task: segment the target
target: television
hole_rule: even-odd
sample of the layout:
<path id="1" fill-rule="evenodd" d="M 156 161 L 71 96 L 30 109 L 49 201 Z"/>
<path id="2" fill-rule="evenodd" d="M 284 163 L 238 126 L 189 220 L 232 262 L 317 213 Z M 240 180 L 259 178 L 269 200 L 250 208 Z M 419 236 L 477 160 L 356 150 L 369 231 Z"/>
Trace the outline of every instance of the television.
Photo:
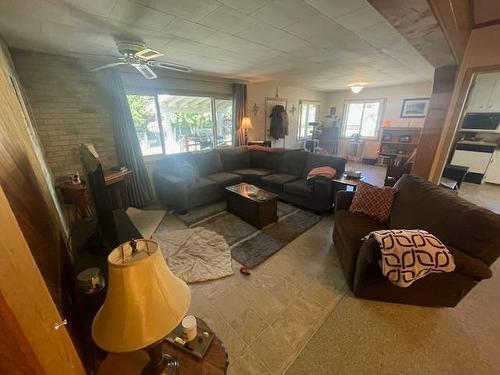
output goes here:
<path id="1" fill-rule="evenodd" d="M 82 144 L 80 148 L 80 157 L 84 172 L 87 185 L 92 198 L 93 217 L 96 222 L 97 231 L 102 245 L 109 252 L 119 245 L 130 240 L 143 238 L 142 236 L 123 209 L 113 209 L 112 201 L 107 187 L 102 167 L 97 153 L 92 145 L 86 145 Z"/>

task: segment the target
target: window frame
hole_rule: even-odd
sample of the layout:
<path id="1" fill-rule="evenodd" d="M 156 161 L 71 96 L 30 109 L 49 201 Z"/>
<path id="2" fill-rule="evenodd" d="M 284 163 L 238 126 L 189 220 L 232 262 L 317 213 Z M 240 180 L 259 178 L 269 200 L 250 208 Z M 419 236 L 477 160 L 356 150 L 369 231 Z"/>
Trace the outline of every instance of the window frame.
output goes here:
<path id="1" fill-rule="evenodd" d="M 365 99 L 348 99 L 344 100 L 344 104 L 342 116 L 341 129 L 341 138 L 346 139 L 352 139 L 352 136 L 346 136 L 347 124 L 347 120 L 349 108 L 350 104 L 363 103 L 363 111 L 361 117 L 362 120 L 364 113 L 365 109 L 365 105 L 369 103 L 379 103 L 379 109 L 376 124 L 375 132 L 374 136 L 360 136 L 360 139 L 369 140 L 377 140 L 380 135 L 380 131 L 383 115 L 385 110 L 385 106 L 386 98 L 367 98 Z M 359 129 L 359 134 L 361 134 L 362 126 L 361 122 Z"/>
<path id="2" fill-rule="evenodd" d="M 306 132 L 305 132 L 303 137 L 300 135 L 302 127 L 301 121 L 302 115 L 304 109 L 304 105 L 306 105 L 307 111 L 307 115 L 309 111 L 309 105 L 313 105 L 317 106 L 317 109 L 316 118 L 314 122 L 319 122 L 320 116 L 321 106 L 321 102 L 317 100 L 306 100 L 302 99 L 300 100 L 299 101 L 299 105 L 297 123 L 297 128 L 296 137 L 297 141 L 303 141 L 308 139 L 307 132 L 308 124 L 304 124 L 306 129 Z"/>
<path id="3" fill-rule="evenodd" d="M 211 115 L 214 144 L 213 149 L 218 149 L 217 136 L 217 125 L 216 100 L 228 100 L 232 101 L 233 97 L 230 95 L 218 94 L 203 92 L 175 90 L 154 90 L 146 88 L 143 89 L 137 88 L 126 89 L 126 96 L 130 95 L 147 96 L 154 97 L 155 102 L 156 116 L 160 131 L 161 136 L 160 139 L 162 147 L 162 153 L 147 155 L 142 155 L 145 160 L 155 160 L 167 156 L 166 151 L 165 140 L 159 102 L 159 96 L 162 95 L 183 96 L 202 97 L 210 98 Z M 236 141 L 236 129 L 234 115 L 234 109 L 233 107 L 232 116 L 232 140 L 233 146 Z"/>

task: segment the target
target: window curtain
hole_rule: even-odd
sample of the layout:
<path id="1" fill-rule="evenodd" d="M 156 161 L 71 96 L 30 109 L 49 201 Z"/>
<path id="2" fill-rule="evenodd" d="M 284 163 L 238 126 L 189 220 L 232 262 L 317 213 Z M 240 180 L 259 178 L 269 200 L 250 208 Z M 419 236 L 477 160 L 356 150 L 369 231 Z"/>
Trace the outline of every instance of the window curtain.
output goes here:
<path id="1" fill-rule="evenodd" d="M 106 89 L 109 100 L 113 130 L 118 159 L 120 166 L 124 166 L 133 172 L 128 188 L 128 195 L 131 206 L 142 208 L 149 201 L 154 199 L 152 188 L 147 172 L 137 136 L 131 113 L 122 81 L 118 71 L 113 68 L 103 73 L 105 74 Z"/>
<path id="2" fill-rule="evenodd" d="M 232 85 L 233 103 L 233 118 L 235 123 L 235 127 L 237 134 L 236 145 L 245 145 L 245 139 L 243 130 L 238 129 L 241 125 L 242 119 L 246 116 L 247 98 L 247 88 L 246 84 L 240 84 L 236 83 Z"/>

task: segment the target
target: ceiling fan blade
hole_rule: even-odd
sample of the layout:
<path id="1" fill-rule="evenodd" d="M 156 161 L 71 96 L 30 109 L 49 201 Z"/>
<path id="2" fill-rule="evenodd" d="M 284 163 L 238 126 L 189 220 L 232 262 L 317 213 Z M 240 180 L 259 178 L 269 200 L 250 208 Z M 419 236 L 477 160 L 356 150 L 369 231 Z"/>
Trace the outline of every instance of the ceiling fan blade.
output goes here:
<path id="1" fill-rule="evenodd" d="M 146 63 L 150 66 L 155 67 L 172 70 L 183 72 L 191 72 L 192 70 L 190 67 L 177 64 L 161 62 L 159 61 L 149 61 Z"/>
<path id="2" fill-rule="evenodd" d="M 147 65 L 139 64 L 131 64 L 147 79 L 153 79 L 157 78 L 157 76 Z"/>
<path id="3" fill-rule="evenodd" d="M 135 52 L 135 57 L 145 60 L 149 60 L 158 57 L 163 56 L 163 53 L 160 52 L 149 48 L 144 48 L 144 49 L 136 53 Z"/>
<path id="4" fill-rule="evenodd" d="M 117 63 L 113 63 L 105 65 L 91 69 L 90 71 L 98 71 L 103 69 L 110 68 L 112 67 L 127 64 L 124 62 L 115 62 Z"/>

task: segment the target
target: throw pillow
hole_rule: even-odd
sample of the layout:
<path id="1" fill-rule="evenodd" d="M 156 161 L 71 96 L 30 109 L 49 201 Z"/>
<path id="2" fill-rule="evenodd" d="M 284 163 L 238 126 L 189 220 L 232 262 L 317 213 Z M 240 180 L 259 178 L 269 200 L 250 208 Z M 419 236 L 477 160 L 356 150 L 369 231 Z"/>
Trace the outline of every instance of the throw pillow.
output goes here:
<path id="1" fill-rule="evenodd" d="M 321 179 L 332 180 L 335 176 L 337 171 L 333 168 L 328 166 L 321 166 L 323 167 L 318 167 L 314 168 L 309 172 L 307 176 L 307 180 L 309 181 L 317 179 Z"/>
<path id="2" fill-rule="evenodd" d="M 198 178 L 198 172 L 196 168 L 189 162 L 185 160 L 180 160 L 182 161 L 178 161 L 175 165 L 175 175 L 176 175 L 184 180 L 185 180 L 188 185 L 192 185 Z"/>
<path id="3" fill-rule="evenodd" d="M 374 220 L 381 222 L 387 222 L 391 212 L 392 203 L 394 199 L 395 189 L 391 187 L 379 187 L 368 184 L 369 183 L 360 182 L 357 186 L 349 211 L 355 213 L 367 216 Z"/>

